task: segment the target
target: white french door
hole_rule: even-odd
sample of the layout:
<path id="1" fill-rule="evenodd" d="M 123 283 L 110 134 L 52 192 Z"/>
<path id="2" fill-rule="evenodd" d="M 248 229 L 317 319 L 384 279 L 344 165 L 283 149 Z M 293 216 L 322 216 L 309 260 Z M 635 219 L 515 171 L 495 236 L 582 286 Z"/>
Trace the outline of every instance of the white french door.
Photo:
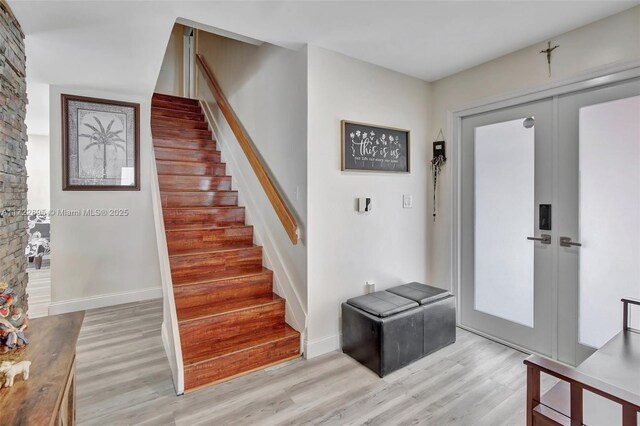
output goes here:
<path id="1" fill-rule="evenodd" d="M 526 349 L 572 364 L 578 364 L 621 329 L 621 296 L 640 297 L 640 79 L 634 79 L 612 85 L 562 95 L 526 104 L 464 117 L 461 122 L 459 231 L 460 292 L 459 296 L 460 324 Z"/>
<path id="2" fill-rule="evenodd" d="M 562 96 L 558 100 L 558 190 L 559 206 L 557 220 L 558 238 L 569 238 L 570 244 L 558 244 L 558 359 L 569 364 L 577 365 L 622 329 L 621 297 L 640 297 L 640 78 L 626 82 Z M 631 325 L 639 329 L 637 315 Z"/>
<path id="3" fill-rule="evenodd" d="M 461 255 L 462 265 L 461 272 L 460 319 L 462 324 L 520 346 L 545 354 L 551 354 L 551 270 L 552 250 L 549 232 L 538 228 L 539 216 L 537 205 L 552 203 L 552 100 L 542 101 L 464 118 L 462 122 L 461 171 Z"/>

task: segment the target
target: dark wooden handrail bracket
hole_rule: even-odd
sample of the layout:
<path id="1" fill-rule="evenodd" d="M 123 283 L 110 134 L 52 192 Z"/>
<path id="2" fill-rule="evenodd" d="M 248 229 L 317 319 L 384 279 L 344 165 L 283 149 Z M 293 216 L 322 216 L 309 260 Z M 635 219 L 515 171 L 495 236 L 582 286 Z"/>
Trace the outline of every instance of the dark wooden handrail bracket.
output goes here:
<path id="1" fill-rule="evenodd" d="M 201 55 L 197 53 L 196 58 L 196 62 L 206 81 L 214 97 L 217 104 L 238 141 L 260 183 L 290 239 L 294 246 L 298 241 L 298 225 L 291 211 L 278 191 L 260 157 L 255 150 L 250 138 L 240 123 L 217 81 Z"/>
<path id="2" fill-rule="evenodd" d="M 578 367 L 573 368 L 537 355 L 532 355 L 523 361 L 527 368 L 527 426 L 540 425 L 567 425 L 576 426 L 583 425 L 583 390 L 591 392 L 621 405 L 623 426 L 637 426 L 637 414 L 640 410 L 640 392 L 636 392 L 636 385 L 628 387 L 628 381 L 636 382 L 637 371 L 624 371 L 621 376 L 628 376 L 627 381 L 620 381 L 620 365 L 632 365 L 631 369 L 635 370 L 638 362 L 637 351 L 640 334 L 628 327 L 628 304 L 640 305 L 640 299 L 623 298 L 624 328 L 617 335 Z M 561 381 L 543 396 L 540 390 L 540 376 L 541 372 L 559 379 Z M 567 395 L 567 390 L 569 395 L 568 406 L 566 396 L 559 396 L 558 391 Z M 604 376 L 609 381 L 604 381 L 595 376 Z M 619 353 L 620 359 L 616 359 Z"/>

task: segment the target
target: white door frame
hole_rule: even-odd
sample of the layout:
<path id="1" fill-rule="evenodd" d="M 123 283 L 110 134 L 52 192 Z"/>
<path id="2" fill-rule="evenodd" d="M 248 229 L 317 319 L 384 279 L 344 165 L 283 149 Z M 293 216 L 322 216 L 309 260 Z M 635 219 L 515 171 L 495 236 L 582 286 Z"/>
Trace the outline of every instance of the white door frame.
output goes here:
<path id="1" fill-rule="evenodd" d="M 461 266 L 461 258 L 460 254 L 461 240 L 460 230 L 461 220 L 460 208 L 461 162 L 460 150 L 462 134 L 462 119 L 468 116 L 503 108 L 554 97 L 553 105 L 555 117 L 557 110 L 557 96 L 610 84 L 634 78 L 640 77 L 640 59 L 619 64 L 601 67 L 575 77 L 564 79 L 542 86 L 514 92 L 504 95 L 484 99 L 447 111 L 447 138 L 451 141 L 450 148 L 450 158 L 452 186 L 451 210 L 451 262 L 450 279 L 452 292 L 457 296 L 457 303 L 460 303 L 461 284 L 460 280 Z M 530 351 L 468 327 L 460 325 L 460 306 L 457 308 L 457 325 L 527 353 Z M 552 341 L 552 357 L 557 359 L 557 326 Z M 557 324 L 557 297 L 554 297 L 553 320 Z M 552 285 L 552 289 L 557 295 L 557 281 Z M 557 132 L 554 132 L 554 145 L 557 146 Z M 553 204 L 558 205 L 556 195 L 554 195 Z M 558 165 L 554 163 L 554 171 Z M 558 271 L 553 271 L 556 277 Z"/>

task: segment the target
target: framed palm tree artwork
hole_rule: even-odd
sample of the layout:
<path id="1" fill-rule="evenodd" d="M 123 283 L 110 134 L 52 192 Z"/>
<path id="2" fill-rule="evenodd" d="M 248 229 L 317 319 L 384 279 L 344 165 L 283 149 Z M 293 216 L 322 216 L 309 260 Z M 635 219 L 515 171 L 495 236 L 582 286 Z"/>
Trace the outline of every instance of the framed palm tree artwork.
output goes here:
<path id="1" fill-rule="evenodd" d="M 139 104 L 62 94 L 63 164 L 63 190 L 92 191 L 107 191 L 140 190 L 140 166 L 139 151 L 140 127 L 139 123 L 140 109 Z"/>

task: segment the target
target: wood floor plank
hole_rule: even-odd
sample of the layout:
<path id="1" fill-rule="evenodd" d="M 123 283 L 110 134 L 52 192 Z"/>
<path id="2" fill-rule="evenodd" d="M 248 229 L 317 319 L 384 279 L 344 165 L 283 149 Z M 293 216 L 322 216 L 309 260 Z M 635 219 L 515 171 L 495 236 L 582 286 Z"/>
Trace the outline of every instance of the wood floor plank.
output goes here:
<path id="1" fill-rule="evenodd" d="M 382 379 L 341 352 L 335 352 L 310 360 L 299 360 L 250 374 L 179 397 L 175 396 L 169 367 L 161 342 L 162 302 L 156 300 L 88 311 L 79 339 L 77 355 L 77 420 L 80 425 L 112 425 L 133 424 L 162 425 L 341 425 L 385 425 L 410 424 L 441 425 L 500 425 L 511 426 L 524 424 L 525 378 L 524 354 L 460 329 L 455 343 Z M 542 379 L 542 387 L 548 389 L 556 382 Z"/>

